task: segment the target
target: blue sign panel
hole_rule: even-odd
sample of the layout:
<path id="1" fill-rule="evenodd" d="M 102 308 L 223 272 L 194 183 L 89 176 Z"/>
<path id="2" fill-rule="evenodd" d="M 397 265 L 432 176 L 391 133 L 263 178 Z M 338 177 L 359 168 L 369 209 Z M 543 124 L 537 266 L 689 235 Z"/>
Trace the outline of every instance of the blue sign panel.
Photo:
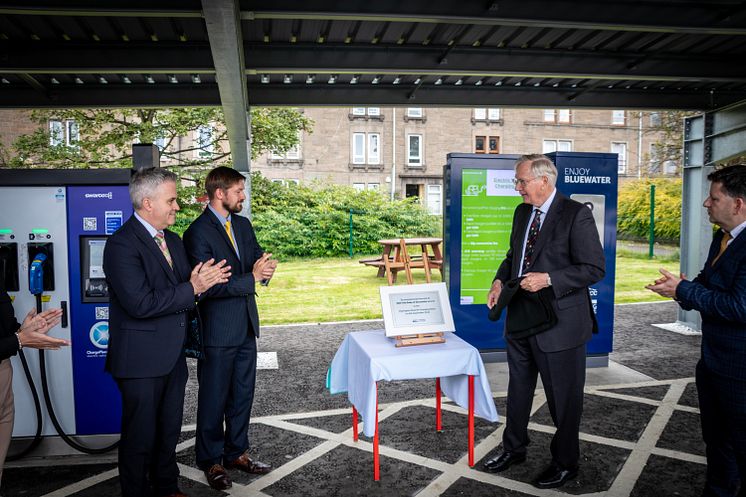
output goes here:
<path id="1" fill-rule="evenodd" d="M 504 318 L 495 324 L 487 319 L 486 297 L 495 274 L 509 247 L 509 240 L 513 211 L 521 201 L 512 187 L 513 169 L 517 155 L 449 154 L 444 176 L 446 188 L 446 210 L 444 230 L 446 251 L 445 258 L 445 276 L 449 289 L 449 296 L 458 335 L 482 351 L 504 350 L 506 346 L 503 336 Z M 607 354 L 612 350 L 613 330 L 613 310 L 616 242 L 617 154 L 595 153 L 560 152 L 548 155 L 554 160 L 558 170 L 558 190 L 592 209 L 606 257 L 606 274 L 604 279 L 590 288 L 591 298 L 599 323 L 599 331 L 588 345 L 588 354 Z"/>
<path id="2" fill-rule="evenodd" d="M 77 435 L 120 433 L 121 397 L 113 379 L 104 369 L 109 336 L 108 315 L 108 301 L 103 269 L 103 251 L 107 237 L 122 225 L 122 220 L 133 214 L 127 186 L 72 186 L 67 189 L 70 291 L 70 314 L 76 423 Z"/>

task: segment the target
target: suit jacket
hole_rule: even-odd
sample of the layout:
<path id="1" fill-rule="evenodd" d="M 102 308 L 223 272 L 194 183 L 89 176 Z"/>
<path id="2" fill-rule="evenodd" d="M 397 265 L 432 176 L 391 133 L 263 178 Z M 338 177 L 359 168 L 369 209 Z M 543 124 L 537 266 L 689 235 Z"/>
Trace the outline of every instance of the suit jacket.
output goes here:
<path id="1" fill-rule="evenodd" d="M 240 260 L 222 224 L 210 209 L 206 208 L 202 214 L 191 224 L 184 234 L 184 241 L 189 257 L 193 264 L 214 258 L 216 262 L 225 259 L 230 266 L 232 275 L 227 283 L 215 285 L 201 296 L 199 307 L 202 320 L 203 342 L 204 346 L 237 346 L 243 343 L 250 332 L 259 337 L 259 320 L 255 297 L 255 282 L 252 270 L 255 262 L 263 256 L 263 251 L 256 238 L 252 225 L 247 218 L 235 214 L 231 215 L 232 226 L 239 252 Z"/>
<path id="2" fill-rule="evenodd" d="M 20 325 L 16 319 L 10 297 L 5 289 L 0 289 L 0 361 L 8 358 L 18 353 L 19 347 L 18 341 L 15 332 L 19 331 Z"/>
<path id="3" fill-rule="evenodd" d="M 174 264 L 173 270 L 146 228 L 133 216 L 107 240 L 104 255 L 104 269 L 110 292 L 109 341 L 106 368 L 115 378 L 147 378 L 167 375 L 183 357 L 188 311 L 195 306 L 193 287 L 189 281 L 191 271 L 182 240 L 174 233 L 164 229 L 165 240 Z"/>
<path id="4" fill-rule="evenodd" d="M 552 304 L 558 320 L 556 326 L 535 336 L 541 351 L 552 352 L 578 347 L 590 340 L 596 321 L 587 287 L 601 280 L 605 274 L 605 258 L 591 211 L 585 206 L 564 196 L 558 191 L 544 219 L 533 251 L 531 272 L 547 272 L 551 278 Z M 522 263 L 521 256 L 526 232 L 534 206 L 522 203 L 515 210 L 510 241 L 510 247 L 494 278 L 505 282 L 517 277 Z"/>
<path id="5" fill-rule="evenodd" d="M 743 232 L 732 241 L 723 254 L 713 266 L 710 262 L 717 256 L 724 233 L 720 229 L 715 235 L 704 267 L 697 277 L 691 281 L 682 280 L 676 290 L 676 299 L 684 310 L 698 310 L 702 315 L 702 359 L 709 370 L 717 374 L 740 380 L 746 380 L 746 233 Z"/>

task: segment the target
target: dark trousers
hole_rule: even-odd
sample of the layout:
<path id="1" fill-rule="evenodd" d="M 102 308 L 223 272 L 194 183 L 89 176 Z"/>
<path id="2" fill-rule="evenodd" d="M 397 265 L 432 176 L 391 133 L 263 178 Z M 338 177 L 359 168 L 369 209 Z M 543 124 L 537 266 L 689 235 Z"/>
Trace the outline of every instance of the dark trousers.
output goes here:
<path id="1" fill-rule="evenodd" d="M 706 497 L 723 497 L 746 496 L 746 381 L 733 379 L 714 374 L 700 360 L 696 369 L 696 382 L 699 400 L 703 438 L 706 445 L 707 467 L 707 481 L 702 495 Z"/>
<path id="2" fill-rule="evenodd" d="M 151 495 L 150 486 L 155 496 L 172 494 L 178 490 L 178 478 L 179 472 L 176 460 L 175 451 L 181 429 L 185 387 L 188 376 L 186 360 L 182 357 L 171 372 L 165 376 L 152 378 L 116 379 L 122 398 L 122 431 L 119 449 L 119 465 L 120 483 L 123 497 L 143 497 Z"/>
<path id="3" fill-rule="evenodd" d="M 530 442 L 527 425 L 529 421 L 538 374 L 540 374 L 546 395 L 551 416 L 557 430 L 551 441 L 551 451 L 553 462 L 563 468 L 572 469 L 577 468 L 579 457 L 579 429 L 583 405 L 583 392 L 585 381 L 586 345 L 562 351 L 549 353 L 541 352 L 534 336 L 522 339 L 507 339 L 507 353 L 509 369 L 509 380 L 505 431 L 503 435 L 503 450 L 524 453 Z"/>
<path id="4" fill-rule="evenodd" d="M 196 444 L 196 458 L 198 466 L 204 471 L 214 464 L 224 464 L 233 461 L 248 449 L 248 431 L 255 386 L 257 353 L 256 340 L 253 335 L 248 335 L 243 344 L 237 347 L 204 347 L 204 357 L 198 362 L 198 375 L 199 387 Z M 225 420 L 225 431 L 222 425 Z"/>

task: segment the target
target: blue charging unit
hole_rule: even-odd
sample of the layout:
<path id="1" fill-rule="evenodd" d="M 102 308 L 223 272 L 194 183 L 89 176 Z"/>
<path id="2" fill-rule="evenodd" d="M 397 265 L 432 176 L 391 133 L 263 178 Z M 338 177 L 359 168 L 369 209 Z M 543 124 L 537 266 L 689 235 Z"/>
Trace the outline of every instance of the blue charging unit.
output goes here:
<path id="1" fill-rule="evenodd" d="M 486 297 L 495 274 L 507 251 L 514 208 L 522 201 L 514 190 L 512 183 L 514 165 L 519 156 L 451 153 L 447 157 L 444 173 L 446 213 L 444 217 L 445 256 L 444 267 L 457 334 L 483 352 L 500 352 L 505 350 L 505 341 L 503 337 L 504 317 L 495 324 L 487 319 Z M 558 171 L 557 187 L 560 192 L 586 205 L 592 209 L 606 258 L 606 273 L 604 279 L 590 288 L 591 298 L 599 324 L 599 331 L 588 345 L 588 355 L 606 356 L 613 349 L 613 332 L 618 172 L 617 154 L 605 153 L 559 152 L 547 155 L 554 161 Z"/>

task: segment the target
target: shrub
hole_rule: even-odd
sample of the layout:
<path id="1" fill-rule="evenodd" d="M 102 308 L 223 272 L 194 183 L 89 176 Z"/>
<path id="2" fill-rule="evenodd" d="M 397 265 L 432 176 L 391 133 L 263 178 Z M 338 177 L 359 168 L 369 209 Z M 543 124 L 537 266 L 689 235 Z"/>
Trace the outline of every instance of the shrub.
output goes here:
<path id="1" fill-rule="evenodd" d="M 655 238 L 660 241 L 679 242 L 681 221 L 682 193 L 682 179 L 657 178 L 628 181 L 620 186 L 618 198 L 618 233 L 620 238 L 645 239 L 649 238 L 650 220 L 650 185 L 655 184 Z"/>
<path id="2" fill-rule="evenodd" d="M 316 183 L 308 185 L 293 185 L 287 186 L 270 181 L 254 171 L 251 177 L 252 222 L 258 239 L 263 248 L 278 257 L 327 257 L 348 255 L 350 239 L 350 210 L 353 214 L 353 251 L 359 254 L 379 253 L 381 249 L 378 239 L 423 236 L 434 236 L 438 233 L 440 218 L 430 215 L 414 198 L 391 201 L 379 191 L 359 191 L 347 186 Z M 180 187 L 179 198 L 181 209 L 173 229 L 180 235 L 201 212 L 203 207 L 196 199 L 201 193 L 197 187 Z"/>

